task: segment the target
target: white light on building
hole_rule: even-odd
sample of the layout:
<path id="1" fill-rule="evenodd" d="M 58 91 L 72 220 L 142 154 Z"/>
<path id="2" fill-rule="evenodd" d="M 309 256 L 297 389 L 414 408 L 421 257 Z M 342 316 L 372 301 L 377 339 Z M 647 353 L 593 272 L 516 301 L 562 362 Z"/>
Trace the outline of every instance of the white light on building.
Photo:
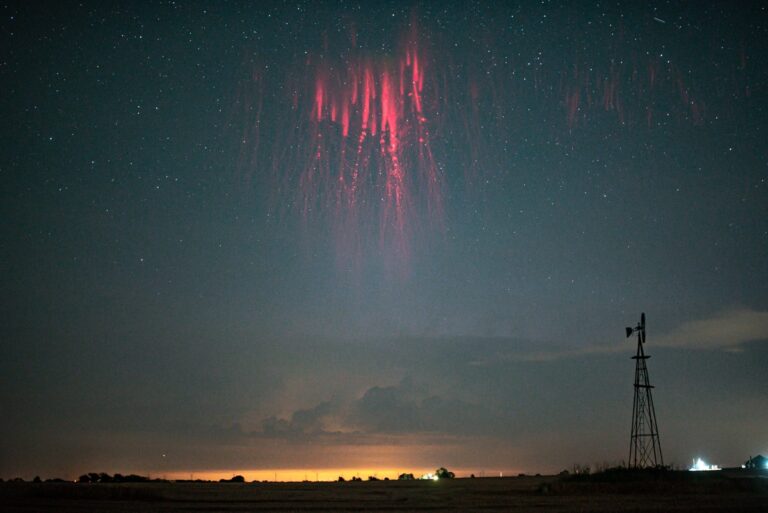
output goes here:
<path id="1" fill-rule="evenodd" d="M 688 470 L 693 471 L 711 471 L 722 470 L 716 465 L 710 465 L 700 458 L 696 458 L 698 459 L 693 460 L 693 466 Z"/>

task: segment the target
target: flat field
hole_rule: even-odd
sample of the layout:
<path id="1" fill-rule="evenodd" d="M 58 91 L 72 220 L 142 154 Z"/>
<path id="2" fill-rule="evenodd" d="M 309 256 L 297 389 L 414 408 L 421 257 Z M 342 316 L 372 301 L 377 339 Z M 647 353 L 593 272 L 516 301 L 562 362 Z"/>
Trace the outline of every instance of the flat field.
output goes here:
<path id="1" fill-rule="evenodd" d="M 664 476 L 563 478 L 551 476 L 532 477 L 458 479 L 436 481 L 394 481 L 323 483 L 186 483 L 164 482 L 95 484 L 0 482 L 0 510 L 11 512 L 61 512 L 68 513 L 92 511 L 136 512 L 219 511 L 225 512 L 274 511 L 286 512 L 337 511 L 391 512 L 404 511 L 489 512 L 514 511 L 559 512 L 764 512 L 768 511 L 768 478 L 759 476 L 695 475 L 685 472 L 667 472 Z"/>

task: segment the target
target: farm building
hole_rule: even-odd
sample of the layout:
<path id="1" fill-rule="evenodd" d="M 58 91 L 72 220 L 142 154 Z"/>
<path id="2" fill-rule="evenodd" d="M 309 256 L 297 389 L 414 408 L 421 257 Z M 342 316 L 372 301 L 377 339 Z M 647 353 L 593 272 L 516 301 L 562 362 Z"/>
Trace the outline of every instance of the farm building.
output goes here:
<path id="1" fill-rule="evenodd" d="M 744 467 L 750 469 L 768 469 L 768 458 L 761 455 L 759 455 L 750 458 L 745 464 Z"/>

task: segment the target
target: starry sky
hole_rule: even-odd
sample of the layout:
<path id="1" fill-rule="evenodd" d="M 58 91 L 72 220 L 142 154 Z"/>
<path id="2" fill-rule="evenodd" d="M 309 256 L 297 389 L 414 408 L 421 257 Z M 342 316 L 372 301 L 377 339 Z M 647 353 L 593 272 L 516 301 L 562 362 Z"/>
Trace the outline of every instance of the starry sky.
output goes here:
<path id="1" fill-rule="evenodd" d="M 487 3 L 483 2 L 11 2 L 0 6 L 0 288 L 0 477 L 74 477 L 89 471 L 188 476 L 244 471 L 253 477 L 401 471 L 445 466 L 458 472 L 556 472 L 575 464 L 620 464 L 628 455 L 635 343 L 624 338 L 624 328 L 648 315 L 647 351 L 665 463 L 686 466 L 694 456 L 728 467 L 768 449 L 768 144 L 768 8 L 758 2 Z"/>

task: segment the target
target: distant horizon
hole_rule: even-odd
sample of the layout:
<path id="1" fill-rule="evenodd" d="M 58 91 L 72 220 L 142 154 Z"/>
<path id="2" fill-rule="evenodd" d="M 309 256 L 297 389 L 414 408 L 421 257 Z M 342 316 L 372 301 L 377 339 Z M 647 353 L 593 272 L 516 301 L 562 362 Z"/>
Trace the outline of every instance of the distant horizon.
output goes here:
<path id="1" fill-rule="evenodd" d="M 280 469 L 275 470 L 253 469 L 218 470 L 194 472 L 177 471 L 161 472 L 151 472 L 129 471 L 125 472 L 93 471 L 75 473 L 78 475 L 48 476 L 36 474 L 28 478 L 20 475 L 2 479 L 6 481 L 19 477 L 29 482 L 35 477 L 39 477 L 43 480 L 60 478 L 69 481 L 76 482 L 79 477 L 92 472 L 105 473 L 111 476 L 118 474 L 125 476 L 134 475 L 145 477 L 151 480 L 158 479 L 172 481 L 200 480 L 216 482 L 230 479 L 235 476 L 243 476 L 246 482 L 260 481 L 277 482 L 295 482 L 310 481 L 329 482 L 338 481 L 339 476 L 349 481 L 355 476 L 367 481 L 370 476 L 380 479 L 397 480 L 400 475 L 410 473 L 417 479 L 426 474 L 433 473 L 440 467 L 430 468 L 378 469 L 364 468 L 356 468 Z M 448 468 L 449 471 L 454 472 L 456 478 L 483 477 L 515 477 L 524 472 L 518 471 L 507 471 L 495 469 L 485 470 L 467 470 Z"/>
<path id="2" fill-rule="evenodd" d="M 433 467 L 394 467 L 390 468 L 350 467 L 339 468 L 331 467 L 259 469 L 220 469 L 189 471 L 182 470 L 154 471 L 150 472 L 133 469 L 125 471 L 112 471 L 101 469 L 92 469 L 72 474 L 52 475 L 33 474 L 29 477 L 25 475 L 0 476 L 5 481 L 20 477 L 29 482 L 36 476 L 44 480 L 60 478 L 69 481 L 76 481 L 81 476 L 92 472 L 105 473 L 111 476 L 118 474 L 125 476 L 134 475 L 154 479 L 173 481 L 195 480 L 210 481 L 228 480 L 235 476 L 243 476 L 246 482 L 260 481 L 277 482 L 297 482 L 308 481 L 333 482 L 342 476 L 346 481 L 356 476 L 366 481 L 371 476 L 382 480 L 386 478 L 394 481 L 402 474 L 412 473 L 416 479 L 433 472 L 444 465 Z M 594 462 L 590 463 L 580 462 L 564 466 L 558 470 L 548 469 L 525 470 L 512 467 L 498 468 L 478 468 L 444 467 L 454 473 L 456 478 L 485 477 L 553 476 L 565 471 L 571 473 L 576 465 L 583 470 L 586 466 L 592 473 L 609 468 L 626 468 L 624 462 Z M 723 470 L 740 468 L 747 460 L 761 454 L 751 454 L 738 463 L 732 462 L 706 461 L 710 464 L 716 464 Z M 665 466 L 675 470 L 689 470 L 691 463 L 680 465 L 674 462 Z M 694 461 L 699 457 L 692 457 L 690 461 Z"/>

